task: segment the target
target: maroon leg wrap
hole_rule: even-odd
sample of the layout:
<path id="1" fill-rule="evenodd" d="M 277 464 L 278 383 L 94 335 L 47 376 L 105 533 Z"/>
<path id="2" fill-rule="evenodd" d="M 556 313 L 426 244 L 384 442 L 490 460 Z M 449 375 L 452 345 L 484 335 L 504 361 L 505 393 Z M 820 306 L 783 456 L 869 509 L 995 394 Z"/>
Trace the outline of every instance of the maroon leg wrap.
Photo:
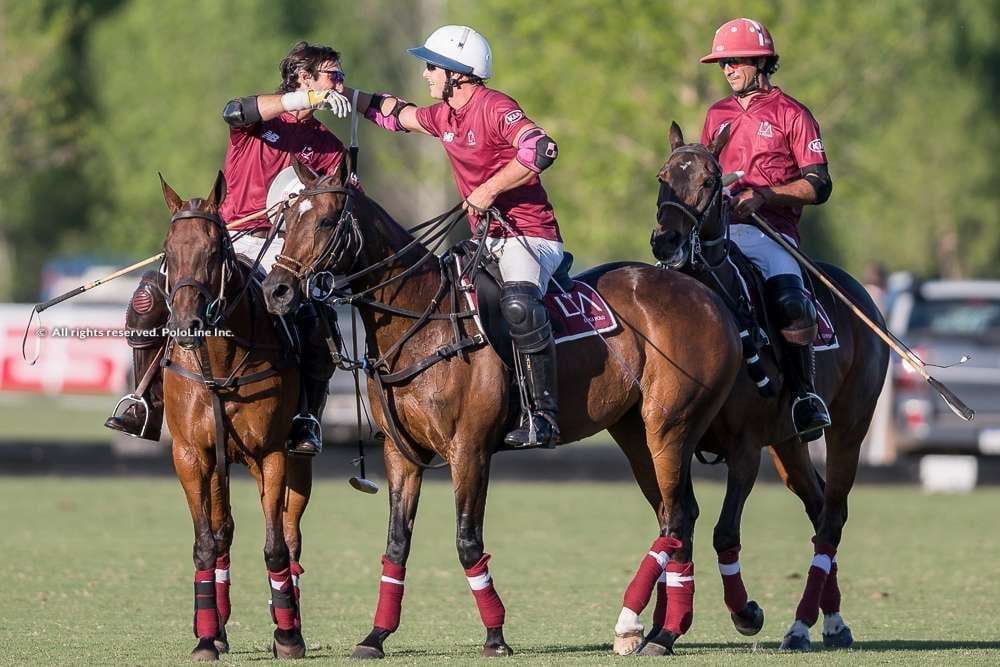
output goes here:
<path id="1" fill-rule="evenodd" d="M 656 601 L 652 617 L 652 625 L 661 628 L 665 625 L 667 611 L 668 597 L 665 575 L 661 575 L 660 580 L 657 581 L 656 588 Z"/>
<path id="2" fill-rule="evenodd" d="M 795 614 L 795 618 L 810 627 L 816 622 L 819 612 L 820 597 L 823 592 L 836 549 L 831 545 L 820 543 L 813 538 L 815 554 L 807 578 L 805 589 Z"/>
<path id="3" fill-rule="evenodd" d="M 464 570 L 476 602 L 484 626 L 488 629 L 502 627 L 505 619 L 505 608 L 495 588 L 488 566 L 490 554 L 484 554 L 480 560 L 470 568 Z"/>
<path id="4" fill-rule="evenodd" d="M 301 630 L 301 606 L 300 602 L 301 594 L 300 590 L 299 579 L 304 572 L 304 568 L 296 561 L 290 561 L 290 572 L 292 576 L 294 598 L 295 600 L 295 629 Z"/>
<path id="5" fill-rule="evenodd" d="M 271 608 L 274 621 L 280 630 L 287 631 L 295 630 L 295 599 L 292 584 L 290 568 L 285 568 L 278 571 L 272 571 L 268 570 L 269 584 L 271 592 Z"/>
<path id="6" fill-rule="evenodd" d="M 194 584 L 195 597 L 194 614 L 194 633 L 197 638 L 214 638 L 219 632 L 219 616 L 216 608 L 215 581 L 215 575 L 214 568 L 203 570 L 196 570 Z"/>
<path id="7" fill-rule="evenodd" d="M 718 553 L 718 561 L 724 589 L 724 599 L 727 609 L 732 613 L 738 613 L 746 608 L 748 601 L 748 595 L 739 568 L 739 553 L 741 549 L 740 544 Z"/>
<path id="8" fill-rule="evenodd" d="M 399 627 L 401 615 L 401 606 L 404 593 L 405 567 L 392 562 L 383 554 L 382 561 L 382 575 L 379 587 L 379 594 L 374 623 L 374 627 L 393 632 Z"/>
<path id="9" fill-rule="evenodd" d="M 841 596 L 837 578 L 838 566 L 836 561 L 832 561 L 830 573 L 827 577 L 820 600 L 820 606 L 824 614 L 840 613 Z"/>
<path id="10" fill-rule="evenodd" d="M 678 637 L 683 634 L 690 628 L 693 617 L 693 602 L 695 589 L 694 578 L 694 562 L 680 563 L 671 560 L 666 567 L 668 595 L 667 614 L 667 619 L 664 627 Z"/>
<path id="11" fill-rule="evenodd" d="M 663 567 L 654 555 L 663 553 L 668 556 L 681 547 L 683 542 L 673 537 L 659 537 L 652 544 L 649 551 L 640 562 L 638 570 L 626 589 L 623 601 L 623 606 L 639 615 L 649 603 L 653 588 L 663 571 Z"/>
<path id="12" fill-rule="evenodd" d="M 220 622 L 224 627 L 231 615 L 230 590 L 230 556 L 228 553 L 217 557 L 215 565 L 215 600 Z"/>

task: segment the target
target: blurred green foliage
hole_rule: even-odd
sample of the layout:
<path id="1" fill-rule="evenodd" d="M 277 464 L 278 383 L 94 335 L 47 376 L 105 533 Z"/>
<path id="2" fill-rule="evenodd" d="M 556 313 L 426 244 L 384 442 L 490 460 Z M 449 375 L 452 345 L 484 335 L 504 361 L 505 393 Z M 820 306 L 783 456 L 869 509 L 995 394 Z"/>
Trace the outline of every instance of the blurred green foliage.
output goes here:
<path id="1" fill-rule="evenodd" d="M 159 170 L 183 196 L 204 196 L 224 155 L 227 131 L 219 112 L 230 97 L 273 91 L 278 83 L 277 64 L 295 41 L 305 39 L 341 49 L 349 83 L 364 89 L 401 93 L 417 103 L 430 103 L 416 62 L 404 53 L 441 23 L 469 23 L 491 39 L 495 62 L 494 86 L 510 94 L 560 142 L 561 159 L 544 177 L 568 244 L 582 265 L 623 258 L 647 259 L 656 190 L 655 175 L 666 154 L 666 128 L 677 119 L 689 140 L 698 138 L 706 107 L 728 91 L 718 67 L 698 64 L 718 25 L 731 17 L 732 4 L 716 0 L 695 2 L 487 0 L 347 3 L 325 0 L 279 3 L 257 0 L 158 3 L 151 0 L 48 0 L 25 3 L 0 0 L 0 246 L 0 298 L 34 299 L 43 259 L 57 253 L 152 254 L 163 241 L 166 219 L 156 176 Z M 1000 3 L 959 0 L 840 2 L 750 0 L 738 11 L 768 23 L 782 58 L 773 82 L 810 107 L 822 126 L 835 186 L 827 205 L 807 208 L 802 230 L 808 252 L 858 271 L 868 262 L 946 276 L 995 276 L 1000 238 L 1000 196 L 992 182 L 1000 129 L 995 98 L 1000 89 Z M 443 209 L 457 198 L 443 152 L 430 137 L 388 135 L 368 123 L 361 123 L 362 173 L 367 190 L 403 221 L 418 221 Z M 322 117 L 346 143 L 350 128 L 327 114 Z"/>

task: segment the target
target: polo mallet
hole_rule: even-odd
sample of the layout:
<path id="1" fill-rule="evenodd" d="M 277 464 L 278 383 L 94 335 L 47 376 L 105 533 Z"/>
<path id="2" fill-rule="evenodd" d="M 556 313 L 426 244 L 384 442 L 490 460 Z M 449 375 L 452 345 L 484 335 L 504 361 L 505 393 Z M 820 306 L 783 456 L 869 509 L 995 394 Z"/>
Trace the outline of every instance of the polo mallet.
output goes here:
<path id="1" fill-rule="evenodd" d="M 378 485 L 366 478 L 364 443 L 362 436 L 360 382 L 356 367 L 353 372 L 356 395 L 358 448 L 358 457 L 356 461 L 359 466 L 359 475 L 350 478 L 349 483 L 355 490 L 374 495 L 379 489 Z M 351 175 L 356 179 L 358 174 L 358 158 L 359 150 L 357 134 L 358 117 L 357 106 L 358 90 L 354 90 L 352 101 L 351 136 L 349 151 L 351 162 Z M 356 311 L 352 308 L 352 332 L 353 358 L 358 360 L 357 330 Z"/>
<path id="2" fill-rule="evenodd" d="M 821 282 L 865 324 L 927 381 L 934 390 L 943 398 L 950 409 L 958 416 L 966 421 L 973 421 L 976 412 L 969 407 L 942 383 L 928 373 L 925 362 L 894 335 L 871 320 L 853 300 L 839 290 L 825 273 L 774 229 L 757 213 L 750 214 L 757 226 L 769 237 L 780 245 Z"/>
<path id="3" fill-rule="evenodd" d="M 40 355 L 40 342 L 36 349 L 36 353 L 33 358 L 29 359 L 26 350 L 27 338 L 31 328 L 31 324 L 36 315 L 56 305 L 142 267 L 162 260 L 165 254 L 161 252 L 103 277 L 72 289 L 45 302 L 37 304 L 32 309 L 22 340 L 22 358 L 30 365 L 35 365 Z M 263 214 L 268 215 L 272 209 L 286 202 L 280 202 L 269 209 L 260 210 L 228 223 L 226 228 L 231 229 L 243 223 L 256 218 Z"/>

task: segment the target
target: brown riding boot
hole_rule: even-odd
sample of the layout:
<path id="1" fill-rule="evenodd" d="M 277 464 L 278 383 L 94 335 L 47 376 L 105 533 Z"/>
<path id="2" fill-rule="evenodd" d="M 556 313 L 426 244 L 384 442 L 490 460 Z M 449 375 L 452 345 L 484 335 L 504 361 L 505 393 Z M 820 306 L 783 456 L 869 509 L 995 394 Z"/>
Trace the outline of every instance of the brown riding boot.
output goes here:
<path id="1" fill-rule="evenodd" d="M 152 348 L 133 348 L 133 376 L 134 386 L 138 387 L 151 365 L 157 365 L 146 389 L 141 396 L 134 393 L 123 397 L 116 408 L 115 412 L 123 402 L 129 404 L 120 415 L 112 415 L 105 422 L 106 427 L 133 437 L 159 442 L 163 419 L 163 402 L 162 373 L 158 366 L 163 345 Z"/>
<path id="2" fill-rule="evenodd" d="M 156 441 L 160 440 L 163 418 L 163 399 L 162 374 L 158 365 L 166 340 L 160 333 L 169 315 L 164 294 L 165 277 L 157 271 L 148 271 L 143 274 L 126 311 L 126 326 L 131 335 L 126 340 L 133 349 L 133 382 L 134 392 L 122 398 L 116 406 L 113 414 L 105 422 L 106 427 L 134 437 Z M 121 414 L 116 414 L 123 403 L 129 404 Z"/>

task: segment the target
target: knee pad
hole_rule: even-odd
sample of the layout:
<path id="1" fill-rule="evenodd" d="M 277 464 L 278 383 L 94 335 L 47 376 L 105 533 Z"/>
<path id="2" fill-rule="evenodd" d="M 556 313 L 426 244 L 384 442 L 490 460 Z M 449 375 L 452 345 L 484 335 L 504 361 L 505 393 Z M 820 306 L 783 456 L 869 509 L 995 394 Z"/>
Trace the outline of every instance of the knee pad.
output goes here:
<path id="1" fill-rule="evenodd" d="M 769 298 L 783 336 L 789 343 L 802 346 L 812 344 L 817 332 L 817 314 L 812 301 L 806 293 L 800 277 L 792 275 L 780 275 L 768 280 L 766 285 Z"/>
<path id="2" fill-rule="evenodd" d="M 513 282 L 502 285 L 500 305 L 502 314 L 509 327 L 511 335 L 521 352 L 530 353 L 541 351 L 549 344 L 552 334 L 549 317 L 541 298 L 538 287 L 529 282 Z"/>
<path id="3" fill-rule="evenodd" d="M 127 339 L 129 346 L 135 348 L 148 348 L 160 344 L 164 337 L 158 332 L 167 322 L 169 315 L 164 291 L 165 277 L 157 271 L 147 271 L 142 276 L 139 283 L 130 300 L 126 313 L 125 324 L 130 333 Z"/>

